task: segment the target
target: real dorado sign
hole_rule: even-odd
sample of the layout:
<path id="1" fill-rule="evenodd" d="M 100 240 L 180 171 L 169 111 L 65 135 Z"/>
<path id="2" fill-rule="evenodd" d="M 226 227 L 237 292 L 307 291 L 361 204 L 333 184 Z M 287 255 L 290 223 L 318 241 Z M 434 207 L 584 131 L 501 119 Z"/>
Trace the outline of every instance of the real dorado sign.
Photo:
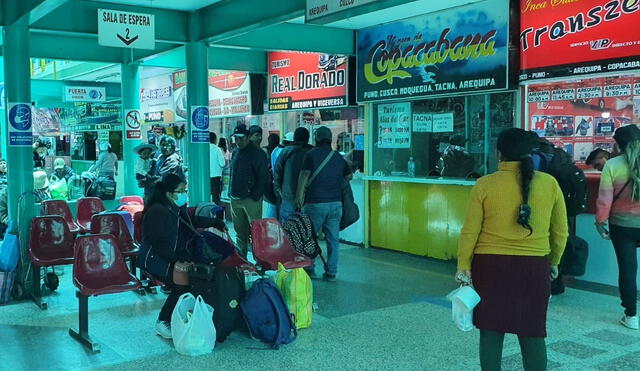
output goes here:
<path id="1" fill-rule="evenodd" d="M 480 2 L 357 31 L 357 101 L 362 102 L 452 94 L 471 91 L 506 89 L 509 55 L 509 1 L 499 0 L 486 0 Z"/>
<path id="2" fill-rule="evenodd" d="M 305 109 L 310 110 L 344 106 L 348 105 L 347 94 L 347 57 L 339 55 L 297 52 L 269 52 L 269 111 L 279 111 Z"/>

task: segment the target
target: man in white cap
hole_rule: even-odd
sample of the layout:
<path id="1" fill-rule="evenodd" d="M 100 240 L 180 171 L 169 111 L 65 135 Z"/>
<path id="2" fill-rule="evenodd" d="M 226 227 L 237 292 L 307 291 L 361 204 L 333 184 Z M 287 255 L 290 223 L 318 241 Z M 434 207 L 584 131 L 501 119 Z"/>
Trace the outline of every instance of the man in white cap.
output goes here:
<path id="1" fill-rule="evenodd" d="M 68 166 L 63 158 L 56 158 L 53 165 L 54 171 L 53 175 L 58 179 L 62 180 L 63 178 L 67 183 L 71 177 L 72 178 L 75 174 L 72 168 Z"/>
<path id="2" fill-rule="evenodd" d="M 34 191 L 36 195 L 36 203 L 51 199 L 51 196 L 49 188 L 49 182 L 48 177 L 46 171 L 38 170 L 33 172 L 34 187 Z"/>

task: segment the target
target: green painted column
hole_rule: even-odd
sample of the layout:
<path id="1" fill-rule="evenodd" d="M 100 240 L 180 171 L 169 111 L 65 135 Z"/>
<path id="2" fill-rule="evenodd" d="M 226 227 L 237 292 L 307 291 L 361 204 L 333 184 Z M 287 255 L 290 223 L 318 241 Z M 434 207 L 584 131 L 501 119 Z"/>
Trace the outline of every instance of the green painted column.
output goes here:
<path id="1" fill-rule="evenodd" d="M 209 166 L 209 143 L 193 143 L 192 106 L 203 106 L 208 107 L 208 60 L 207 45 L 203 42 L 193 41 L 186 44 L 187 84 L 187 102 L 189 115 L 187 132 L 188 136 L 185 143 L 188 151 L 188 183 L 190 204 L 195 205 L 200 202 L 206 202 L 211 200 L 210 191 Z M 190 31 L 192 41 L 197 38 L 200 21 L 193 13 L 190 17 Z M 207 129 L 209 124 L 207 118 Z"/>
<path id="2" fill-rule="evenodd" d="M 141 139 L 127 139 L 127 127 L 125 115 L 128 109 L 140 109 L 140 101 L 139 97 L 140 85 L 139 73 L 140 67 L 140 63 L 131 61 L 131 49 L 124 49 L 125 62 L 121 64 L 121 90 L 123 117 L 123 160 L 124 168 L 118 170 L 124 173 L 124 195 L 143 195 L 143 190 L 137 186 L 137 182 L 135 178 L 135 164 L 137 156 L 133 151 L 134 147 L 142 143 Z"/>
<path id="3" fill-rule="evenodd" d="M 18 214 L 18 202 L 21 194 L 28 191 L 33 191 L 33 157 L 32 146 L 9 146 L 8 121 L 6 119 L 2 130 L 5 134 L 7 152 L 8 182 L 8 204 L 9 218 L 16 221 L 19 216 L 21 255 L 29 260 L 27 255 L 30 221 L 34 213 L 34 196 L 26 197 Z M 31 103 L 29 44 L 28 17 L 23 17 L 12 25 L 4 27 L 3 32 L 4 41 L 3 45 L 5 88 L 6 102 L 13 103 Z M 24 289 L 31 290 L 23 281 L 23 274 L 15 280 L 22 284 Z M 22 263 L 23 273 L 27 264 Z M 7 104 L 7 112 L 9 108 Z"/>

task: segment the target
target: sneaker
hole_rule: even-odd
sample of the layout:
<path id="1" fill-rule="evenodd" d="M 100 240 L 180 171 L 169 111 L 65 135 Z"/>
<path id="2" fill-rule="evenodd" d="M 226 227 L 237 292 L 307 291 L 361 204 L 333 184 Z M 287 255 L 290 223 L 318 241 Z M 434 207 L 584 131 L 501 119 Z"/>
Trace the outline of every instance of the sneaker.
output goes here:
<path id="1" fill-rule="evenodd" d="M 155 330 L 157 334 L 158 335 L 165 339 L 172 339 L 171 327 L 169 322 L 157 320 L 155 327 Z"/>
<path id="2" fill-rule="evenodd" d="M 624 326 L 631 329 L 638 330 L 639 328 L 639 320 L 637 315 L 635 316 L 628 316 L 625 315 L 620 319 L 620 323 Z"/>
<path id="3" fill-rule="evenodd" d="M 332 282 L 335 282 L 336 280 L 336 275 L 334 274 L 325 273 L 324 272 L 323 277 L 326 281 Z"/>

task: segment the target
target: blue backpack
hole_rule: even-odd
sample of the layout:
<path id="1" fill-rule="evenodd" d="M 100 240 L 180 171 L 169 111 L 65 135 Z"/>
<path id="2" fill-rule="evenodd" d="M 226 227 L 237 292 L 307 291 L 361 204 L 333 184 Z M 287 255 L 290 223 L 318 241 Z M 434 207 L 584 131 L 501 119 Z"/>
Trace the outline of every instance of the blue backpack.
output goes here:
<path id="1" fill-rule="evenodd" d="M 252 337 L 272 345 L 273 348 L 278 349 L 281 344 L 287 344 L 293 342 L 297 336 L 297 332 L 290 312 L 279 290 L 273 281 L 269 279 L 260 279 L 255 281 L 251 289 L 247 292 L 240 305 L 244 317 Z"/>

